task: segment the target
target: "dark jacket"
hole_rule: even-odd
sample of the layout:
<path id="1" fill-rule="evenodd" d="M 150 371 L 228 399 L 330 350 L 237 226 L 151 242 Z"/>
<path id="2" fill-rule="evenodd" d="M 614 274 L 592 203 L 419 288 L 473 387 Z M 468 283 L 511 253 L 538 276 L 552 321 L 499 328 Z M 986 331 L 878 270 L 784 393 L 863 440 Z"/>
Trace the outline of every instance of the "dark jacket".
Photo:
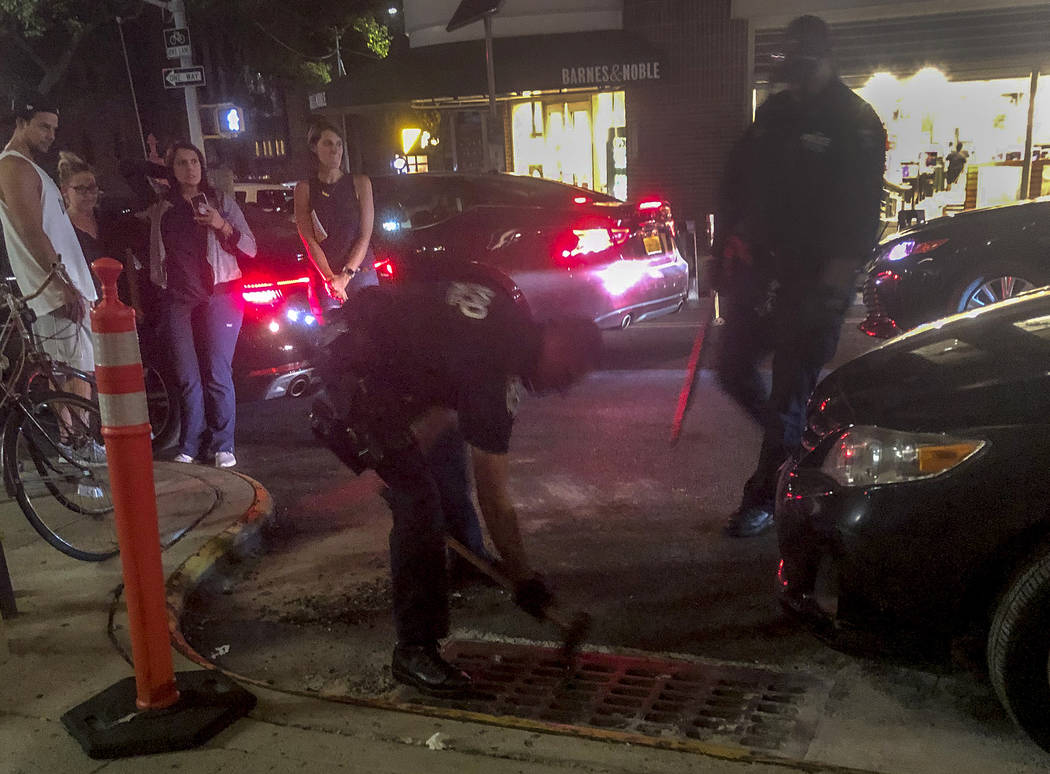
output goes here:
<path id="1" fill-rule="evenodd" d="M 870 106 L 836 78 L 818 95 L 801 101 L 787 91 L 770 96 L 760 107 L 752 124 L 732 152 L 723 181 L 718 208 L 722 222 L 716 235 L 715 255 L 720 256 L 728 234 L 738 234 L 760 255 L 768 252 L 773 258 L 772 275 L 783 285 L 822 283 L 826 275 L 839 278 L 855 273 L 870 255 L 878 234 L 885 158 L 886 132 L 880 120 Z"/>

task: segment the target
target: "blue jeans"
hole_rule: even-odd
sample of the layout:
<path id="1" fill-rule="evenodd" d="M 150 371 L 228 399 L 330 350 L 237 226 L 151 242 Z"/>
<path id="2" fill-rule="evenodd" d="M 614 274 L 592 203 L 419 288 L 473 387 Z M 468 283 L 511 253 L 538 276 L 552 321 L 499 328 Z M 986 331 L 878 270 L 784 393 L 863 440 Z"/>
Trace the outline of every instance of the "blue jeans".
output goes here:
<path id="1" fill-rule="evenodd" d="M 211 456 L 220 451 L 234 451 L 236 404 L 232 373 L 232 361 L 244 314 L 243 302 L 239 292 L 215 294 L 195 304 L 170 298 L 167 313 L 167 334 L 181 409 L 179 452 L 194 457 Z"/>

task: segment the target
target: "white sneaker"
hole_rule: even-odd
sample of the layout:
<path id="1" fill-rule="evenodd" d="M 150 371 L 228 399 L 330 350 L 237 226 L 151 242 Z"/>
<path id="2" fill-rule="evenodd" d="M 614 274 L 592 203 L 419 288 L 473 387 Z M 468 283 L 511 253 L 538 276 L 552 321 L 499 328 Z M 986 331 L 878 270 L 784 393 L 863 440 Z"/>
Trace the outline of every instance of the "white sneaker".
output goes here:
<path id="1" fill-rule="evenodd" d="M 180 463 L 190 464 L 195 463 L 195 459 L 191 456 L 183 453 L 180 453 L 173 458 L 173 462 Z"/>
<path id="2" fill-rule="evenodd" d="M 217 468 L 230 468 L 236 466 L 237 461 L 232 451 L 220 451 L 216 453 L 214 463 Z"/>

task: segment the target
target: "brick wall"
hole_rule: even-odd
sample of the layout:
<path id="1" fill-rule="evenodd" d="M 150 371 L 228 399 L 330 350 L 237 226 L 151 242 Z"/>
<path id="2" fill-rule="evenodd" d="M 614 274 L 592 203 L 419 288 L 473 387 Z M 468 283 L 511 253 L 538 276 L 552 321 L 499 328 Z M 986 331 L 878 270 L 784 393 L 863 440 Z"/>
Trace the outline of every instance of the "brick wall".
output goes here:
<path id="1" fill-rule="evenodd" d="M 628 174 L 629 196 L 633 198 L 655 193 L 670 199 L 679 221 L 697 220 L 698 239 L 703 240 L 703 215 L 713 209 L 717 186 L 728 151 L 751 115 L 748 76 L 748 36 L 747 21 L 730 19 L 731 0 L 624 0 L 624 29 L 637 33 L 662 52 L 664 65 L 659 85 L 648 83 L 628 89 L 626 103 L 628 134 Z"/>

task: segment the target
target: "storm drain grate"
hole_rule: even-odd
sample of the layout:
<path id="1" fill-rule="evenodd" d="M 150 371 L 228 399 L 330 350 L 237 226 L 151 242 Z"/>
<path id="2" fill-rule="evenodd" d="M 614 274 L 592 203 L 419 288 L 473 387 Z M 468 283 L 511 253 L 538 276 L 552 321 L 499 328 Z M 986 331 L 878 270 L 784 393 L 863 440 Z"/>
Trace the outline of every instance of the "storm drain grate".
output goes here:
<path id="1" fill-rule="evenodd" d="M 658 660 L 589 652 L 580 654 L 575 671 L 567 672 L 555 649 L 491 642 L 453 641 L 445 645 L 444 656 L 475 677 L 476 691 L 469 697 L 454 699 L 425 697 L 421 703 L 431 706 L 457 709 L 498 716 L 511 716 L 553 724 L 581 726 L 661 738 L 681 738 L 775 752 L 799 758 L 805 755 L 831 688 L 828 682 L 809 675 L 735 665 Z"/>

